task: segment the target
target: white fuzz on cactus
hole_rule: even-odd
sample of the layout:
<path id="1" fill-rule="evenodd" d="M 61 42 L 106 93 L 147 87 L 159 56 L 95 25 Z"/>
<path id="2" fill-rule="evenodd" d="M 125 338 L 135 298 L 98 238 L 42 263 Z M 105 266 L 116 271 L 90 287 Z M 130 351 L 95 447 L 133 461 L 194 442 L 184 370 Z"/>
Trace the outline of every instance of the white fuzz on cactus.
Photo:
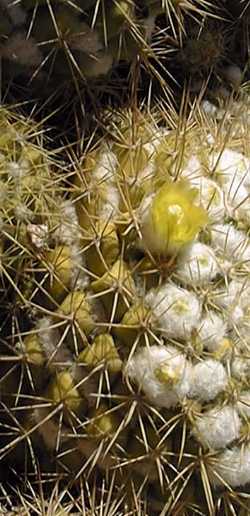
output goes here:
<path id="1" fill-rule="evenodd" d="M 208 447 L 214 450 L 224 448 L 240 437 L 240 432 L 241 422 L 236 409 L 230 406 L 226 406 L 219 409 L 216 408 L 203 413 L 195 422 L 195 432 L 199 440 L 203 445 L 204 447 Z"/>
<path id="2" fill-rule="evenodd" d="M 129 361 L 126 368 L 126 372 L 131 379 L 136 380 L 146 395 L 155 401 L 156 405 L 163 406 L 176 406 L 182 397 L 196 398 L 196 399 L 204 403 L 215 399 L 217 395 L 225 390 L 228 379 L 223 365 L 218 361 L 212 359 L 208 359 L 195 365 L 185 359 L 185 356 L 172 346 L 152 346 L 148 349 L 146 348 L 136 353 Z"/>
<path id="3" fill-rule="evenodd" d="M 250 378 L 250 359 L 247 354 L 243 355 L 244 356 L 239 356 L 239 355 L 233 358 L 231 364 L 231 372 L 232 376 L 236 378 L 237 380 L 241 380 L 248 381 Z"/>
<path id="4" fill-rule="evenodd" d="M 244 486 L 249 483 L 250 473 L 250 450 L 249 446 L 243 447 L 239 447 L 235 446 L 230 449 L 228 449 L 219 455 L 214 462 L 210 472 L 211 480 L 215 486 L 221 487 L 223 485 L 229 486 L 233 488 L 237 487 Z"/>
<path id="5" fill-rule="evenodd" d="M 60 339 L 60 334 L 59 330 L 56 325 L 53 325 L 53 321 L 48 317 L 44 317 L 38 321 L 37 326 L 37 335 L 41 342 L 41 347 L 44 354 L 49 364 L 53 367 L 53 363 L 57 365 L 57 367 L 65 367 L 65 364 L 72 362 L 72 356 L 70 352 L 67 347 L 63 346 Z"/>
<path id="6" fill-rule="evenodd" d="M 211 243 L 212 247 L 224 257 L 233 262 L 248 262 L 250 259 L 250 244 L 249 239 L 244 231 L 240 230 L 236 228 L 231 224 L 216 224 L 211 227 Z"/>
<path id="7" fill-rule="evenodd" d="M 228 286 L 225 286 L 223 290 L 219 293 L 217 298 L 216 296 L 216 303 L 225 310 L 225 313 L 228 319 L 228 326 L 230 329 L 234 328 L 236 332 L 243 336 L 245 332 L 245 324 L 247 321 L 248 316 L 249 298 L 249 294 L 250 284 L 247 277 L 244 279 L 232 279 Z"/>
<path id="8" fill-rule="evenodd" d="M 178 406 L 185 410 L 192 403 L 197 403 L 197 414 L 188 416 L 190 434 L 201 446 L 203 451 L 216 452 L 216 465 L 224 458 L 225 449 L 240 443 L 244 424 L 250 415 L 247 407 L 244 411 L 244 399 L 248 407 L 247 389 L 243 390 L 242 380 L 247 383 L 250 377 L 248 360 L 249 326 L 249 245 L 247 212 L 250 187 L 248 172 L 250 159 L 230 148 L 218 150 L 214 136 L 208 134 L 204 151 L 194 146 L 194 152 L 185 160 L 177 178 L 169 163 L 166 167 L 164 184 L 164 148 L 168 157 L 169 150 L 166 143 L 170 134 L 166 134 L 151 152 L 150 157 L 153 177 L 150 188 L 136 177 L 137 187 L 143 189 L 142 201 L 134 208 L 133 217 L 139 223 L 138 246 L 153 261 L 152 269 L 159 267 L 159 285 L 155 287 L 153 281 L 145 287 L 135 271 L 134 276 L 139 295 L 156 322 L 154 327 L 161 339 L 161 345 L 134 346 L 125 368 L 125 374 L 133 384 L 137 384 L 142 395 L 157 407 L 162 407 L 178 411 Z M 229 392 L 235 387 L 234 401 L 228 401 Z M 130 175 L 126 182 L 127 187 L 133 184 Z M 190 214 L 196 223 L 191 229 Z"/>
<path id="9" fill-rule="evenodd" d="M 171 346 L 155 346 L 141 350 L 129 360 L 126 369 L 126 373 L 131 380 L 136 380 L 141 388 L 149 399 L 157 405 L 168 408 L 177 405 L 179 401 L 186 396 L 190 389 L 190 382 L 192 367 L 186 359 L 184 355 L 178 352 L 178 350 Z"/>
<path id="10" fill-rule="evenodd" d="M 79 245 L 79 241 L 81 233 L 79 227 L 79 225 L 75 207 L 73 203 L 69 200 L 62 202 L 60 208 L 61 213 L 59 218 L 58 216 L 58 226 L 56 227 L 53 235 L 58 243 L 63 243 L 67 245 Z"/>
<path id="11" fill-rule="evenodd" d="M 192 156 L 184 169 L 182 174 L 197 191 L 198 193 L 198 198 L 201 205 L 208 212 L 209 216 L 209 221 L 215 223 L 217 220 L 218 222 L 226 215 L 226 208 L 225 203 L 224 194 L 222 189 L 218 183 L 212 179 L 206 176 L 202 175 L 202 164 L 196 156 Z"/>
<path id="12" fill-rule="evenodd" d="M 211 352 L 215 352 L 220 349 L 221 345 L 223 344 L 223 340 L 226 335 L 227 327 L 226 323 L 224 321 L 221 316 L 217 315 L 218 314 L 210 309 L 204 316 L 201 320 L 200 328 L 199 326 L 198 331 L 198 339 L 202 344 L 203 348 Z"/>
<path id="13" fill-rule="evenodd" d="M 215 255 L 209 246 L 206 245 L 199 242 L 195 242 L 189 245 L 178 257 L 176 273 L 180 281 L 189 285 L 195 285 L 200 286 L 205 285 L 216 277 L 219 271 L 218 264 Z"/>
<path id="14" fill-rule="evenodd" d="M 100 154 L 96 164 L 92 173 L 91 184 L 90 182 L 89 188 L 95 190 L 98 188 L 100 192 L 101 202 L 102 203 L 100 213 L 100 217 L 106 220 L 110 219 L 113 215 L 117 213 L 118 209 L 119 201 L 119 193 L 116 186 L 116 178 L 115 173 L 117 166 L 117 160 L 116 156 L 112 150 L 109 145 L 104 145 L 103 150 Z"/>
<path id="15" fill-rule="evenodd" d="M 219 361 L 212 359 L 206 359 L 193 366 L 191 385 L 190 391 L 189 393 L 191 397 L 195 397 L 203 402 L 207 402 L 213 400 L 220 393 L 225 389 L 228 380 L 226 372 L 224 367 Z"/>
<path id="16" fill-rule="evenodd" d="M 217 176 L 219 182 L 223 188 L 225 195 L 225 201 L 227 208 L 228 214 L 234 218 L 235 217 L 242 221 L 249 222 L 249 210 L 250 206 L 249 193 L 249 171 L 250 161 L 242 154 L 229 149 L 225 149 L 222 153 L 215 154 L 211 157 L 210 164 L 210 169 L 215 176 Z"/>
<path id="17" fill-rule="evenodd" d="M 191 336 L 192 331 L 195 327 L 201 316 L 201 305 L 198 298 L 195 294 L 177 286 L 171 283 L 167 283 L 158 290 L 151 290 L 147 295 L 145 301 L 147 305 L 151 308 L 152 312 L 158 321 L 160 331 L 165 338 L 185 339 L 186 337 Z"/>
<path id="18" fill-rule="evenodd" d="M 237 182 L 238 186 L 243 185 L 246 187 L 250 187 L 250 181 L 248 172 L 249 170 L 250 162 L 248 158 L 242 154 L 233 150 L 227 148 L 222 151 L 218 153 L 214 153 L 210 155 L 210 169 L 214 175 L 218 178 L 219 183 L 223 186 L 232 184 L 233 182 Z"/>

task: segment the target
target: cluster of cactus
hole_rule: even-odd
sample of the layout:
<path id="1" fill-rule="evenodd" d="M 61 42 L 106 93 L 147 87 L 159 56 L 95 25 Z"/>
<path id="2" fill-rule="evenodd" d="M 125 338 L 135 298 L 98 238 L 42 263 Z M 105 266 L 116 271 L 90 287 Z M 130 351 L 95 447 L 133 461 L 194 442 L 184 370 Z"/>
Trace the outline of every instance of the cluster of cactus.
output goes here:
<path id="1" fill-rule="evenodd" d="M 60 0 L 26 0 L 15 2 L 8 0 L 0 0 L 0 55 L 3 59 L 3 78 L 10 79 L 30 78 L 29 84 L 48 85 L 59 87 L 62 81 L 67 84 L 73 83 L 79 91 L 79 85 L 90 81 L 96 86 L 105 76 L 105 84 L 112 84 L 115 92 L 124 79 L 124 65 L 127 71 L 125 75 L 129 75 L 129 67 L 139 67 L 141 71 L 147 69 L 149 77 L 155 76 L 163 85 L 183 82 L 184 78 L 191 77 L 192 88 L 195 92 L 200 91 L 208 79 L 214 78 L 219 94 L 226 95 L 228 82 L 237 88 L 248 68 L 248 56 L 245 41 L 248 30 L 248 17 L 245 2 L 240 2 L 236 13 L 234 5 L 229 2 L 213 2 L 186 0 L 182 2 L 171 0 L 109 0 L 105 1 L 97 0 L 80 1 Z M 116 66 L 123 62 L 121 69 Z M 242 43 L 239 49 L 239 39 Z"/>
<path id="2" fill-rule="evenodd" d="M 6 67 L 9 75 L 17 75 L 31 70 L 34 78 L 38 75 L 42 80 L 52 74 L 58 79 L 68 78 L 73 75 L 78 79 L 84 80 L 107 74 L 113 65 L 121 60 L 130 62 L 151 37 L 156 16 L 164 10 L 161 1 L 143 2 L 136 4 L 130 0 L 110 0 L 106 3 L 94 0 L 72 2 L 61 0 L 57 0 L 50 2 L 46 0 L 25 0 L 17 4 L 6 1 L 2 1 L 2 9 L 4 17 L 1 28 L 2 43 L 1 52 L 2 56 L 8 60 Z"/>
<path id="3" fill-rule="evenodd" d="M 181 116 L 175 128 L 162 122 L 158 113 L 127 110 L 103 115 L 107 133 L 69 170 L 42 147 L 43 134 L 40 129 L 1 108 L 0 127 L 1 189 L 1 328 L 1 436 L 0 459 L 18 474 L 55 475 L 78 488 L 82 481 L 96 483 L 97 499 L 102 496 L 102 483 L 104 478 L 121 513 L 136 514 L 214 514 L 222 510 L 247 510 L 247 486 L 250 482 L 249 411 L 250 398 L 249 319 L 249 262 L 250 258 L 249 223 L 250 160 L 246 134 L 249 126 L 247 103 L 233 105 L 233 120 L 208 121 L 202 111 L 185 123 Z"/>

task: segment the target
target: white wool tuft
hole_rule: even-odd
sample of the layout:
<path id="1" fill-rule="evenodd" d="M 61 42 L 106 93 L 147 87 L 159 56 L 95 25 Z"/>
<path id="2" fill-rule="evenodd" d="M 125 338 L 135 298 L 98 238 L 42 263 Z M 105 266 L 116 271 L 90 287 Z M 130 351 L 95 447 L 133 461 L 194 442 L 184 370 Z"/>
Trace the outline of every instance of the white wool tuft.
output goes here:
<path id="1" fill-rule="evenodd" d="M 103 188 L 103 192 L 102 196 L 104 201 L 103 205 L 101 209 L 100 217 L 108 220 L 112 215 L 118 211 L 119 205 L 119 201 L 120 197 L 115 181 L 115 176 L 116 170 L 118 163 L 116 155 L 112 151 L 109 144 L 105 144 L 96 165 L 92 173 L 92 181 L 94 185 L 98 184 L 101 190 Z"/>
<path id="2" fill-rule="evenodd" d="M 101 178 L 109 179 L 112 178 L 118 164 L 118 162 L 117 158 L 115 154 L 111 149 L 111 142 L 108 142 L 104 144 L 102 150 L 99 155 L 99 157 L 97 163 L 93 172 L 93 176 L 94 175 L 100 179 Z"/>
<path id="3" fill-rule="evenodd" d="M 202 318 L 200 326 L 198 329 L 198 336 L 204 348 L 211 352 L 217 351 L 220 346 L 225 335 L 227 330 L 227 326 L 223 319 L 214 312 L 210 311 Z"/>
<path id="4" fill-rule="evenodd" d="M 232 259 L 236 261 L 250 261 L 250 242 L 245 232 L 237 229 L 231 224 L 218 224 L 211 227 L 211 243 L 212 247 L 222 255 L 229 259 Z"/>
<path id="5" fill-rule="evenodd" d="M 199 324 L 201 313 L 201 303 L 196 295 L 182 288 L 176 286 L 171 283 L 165 283 L 160 289 L 153 289 L 146 295 L 145 302 L 152 310 L 153 313 L 158 320 L 158 324 L 163 335 L 168 338 L 183 339 L 189 338 L 193 329 Z"/>
<path id="6" fill-rule="evenodd" d="M 207 210 L 209 217 L 210 223 L 220 220 L 225 216 L 226 210 L 224 195 L 222 189 L 213 181 L 207 178 L 203 177 L 200 179 L 198 187 L 199 187 L 199 201 L 203 208 Z"/>
<path id="7" fill-rule="evenodd" d="M 226 200 L 228 208 L 229 214 L 232 217 L 237 220 L 249 221 L 249 213 L 250 203 L 249 192 L 247 188 L 239 182 L 238 184 L 234 178 L 231 183 L 224 186 L 224 190 L 226 194 Z"/>
<path id="8" fill-rule="evenodd" d="M 233 314 L 233 318 L 234 324 L 232 332 L 232 336 L 235 342 L 237 342 L 238 349 L 240 350 L 245 354 L 244 359 L 248 359 L 246 358 L 249 357 L 250 334 L 250 324 L 249 311 L 246 316 L 242 312 L 241 316 L 236 319 L 235 314 L 236 309 Z"/>
<path id="9" fill-rule="evenodd" d="M 197 156 L 193 155 L 192 155 L 182 172 L 182 177 L 186 179 L 192 184 L 196 186 L 200 183 L 199 182 L 202 178 L 201 172 L 202 166 Z"/>
<path id="10" fill-rule="evenodd" d="M 49 317 L 44 317 L 38 321 L 37 326 L 38 335 L 40 339 L 42 347 L 48 361 L 52 364 L 61 363 L 61 367 L 65 367 L 65 364 L 72 363 L 72 356 L 66 345 L 64 341 L 60 339 L 60 334 L 58 329 L 53 322 Z"/>
<path id="11" fill-rule="evenodd" d="M 250 163 L 249 159 L 242 154 L 237 152 L 230 149 L 224 149 L 221 153 L 217 153 L 211 154 L 210 159 L 210 170 L 215 172 L 220 182 L 223 186 L 228 185 L 234 184 L 234 188 L 241 185 L 246 187 L 250 186 L 249 169 Z"/>
<path id="12" fill-rule="evenodd" d="M 79 227 L 78 219 L 76 211 L 74 204 L 69 200 L 65 200 L 67 201 L 63 201 L 60 207 L 60 220 L 58 225 L 53 233 L 53 237 L 57 239 L 59 243 L 64 243 L 69 246 L 79 241 L 81 233 Z"/>
<path id="13" fill-rule="evenodd" d="M 250 166 L 250 160 L 242 154 L 230 149 L 224 149 L 223 153 L 216 153 L 210 156 L 210 170 L 216 172 L 216 174 L 225 194 L 226 202 L 230 215 L 234 218 L 249 221 L 250 214 L 249 216 L 250 201 L 249 196 L 250 176 L 249 172 Z"/>
<path id="14" fill-rule="evenodd" d="M 150 157 L 150 159 L 154 158 L 154 154 L 157 150 L 157 149 L 164 139 L 165 138 L 169 135 L 170 131 L 164 127 L 155 127 L 153 124 L 150 130 L 152 133 L 151 139 L 142 146 L 146 150 Z"/>
<path id="15" fill-rule="evenodd" d="M 214 399 L 218 394 L 224 390 L 227 384 L 228 380 L 226 372 L 223 365 L 220 362 L 213 359 L 208 359 L 196 364 L 193 368 L 192 375 L 192 379 L 190 379 L 191 385 L 189 396 L 197 398 L 202 401 L 206 402 Z"/>
<path id="16" fill-rule="evenodd" d="M 190 385 L 189 380 L 191 376 L 192 367 L 183 354 L 181 354 L 178 350 L 171 346 L 159 346 L 155 345 L 148 348 L 143 348 L 136 352 L 132 358 L 128 362 L 126 366 L 126 372 L 130 379 L 136 382 L 150 400 L 158 406 L 167 408 L 176 406 L 180 400 L 181 400 L 188 394 Z M 176 381 L 171 385 L 159 380 L 156 375 L 158 370 L 163 366 L 167 368 L 170 377 L 176 377 Z"/>
<path id="17" fill-rule="evenodd" d="M 9 177 L 10 178 L 19 179 L 26 175 L 28 170 L 27 171 L 27 166 L 22 166 L 24 165 L 19 162 L 21 161 L 9 161 L 7 165 L 5 167 L 7 173 Z"/>
<path id="18" fill-rule="evenodd" d="M 215 105 L 210 102 L 211 101 L 205 100 L 201 102 L 201 105 L 202 109 L 206 115 L 212 118 L 212 117 L 215 118 L 219 111 L 219 108 Z"/>
<path id="19" fill-rule="evenodd" d="M 198 195 L 197 196 L 199 203 L 209 214 L 209 219 L 210 223 L 218 221 L 222 219 L 225 215 L 226 209 L 223 190 L 221 188 L 216 182 L 202 175 L 201 176 L 202 166 L 196 156 L 192 156 L 189 161 L 182 173 L 182 177 L 186 177 L 189 182 L 197 191 Z"/>
<path id="20" fill-rule="evenodd" d="M 178 259 L 176 273 L 181 281 L 189 285 L 195 285 L 199 286 L 207 284 L 215 278 L 219 271 L 219 268 L 213 251 L 205 244 L 198 242 L 194 242 L 185 248 L 185 250 L 180 254 Z"/>
<path id="21" fill-rule="evenodd" d="M 246 484 L 250 482 L 250 447 L 249 446 L 245 447 L 234 447 L 225 451 L 217 457 L 216 456 L 216 461 L 211 469 L 211 479 L 214 485 L 221 485 L 225 483 L 232 487 L 244 486 Z"/>
<path id="22" fill-rule="evenodd" d="M 71 257 L 73 266 L 71 272 L 71 284 L 72 288 L 78 290 L 78 289 L 83 290 L 89 285 L 90 279 L 85 267 L 85 257 L 82 252 L 81 247 L 77 244 L 73 244 L 71 247 Z"/>
<path id="23" fill-rule="evenodd" d="M 42 55 L 37 45 L 37 44 L 33 38 L 27 38 L 25 33 L 21 32 L 17 32 L 9 37 L 6 42 L 1 49 L 1 56 L 5 58 L 21 64 L 21 65 L 28 66 L 32 67 L 40 65 L 42 61 Z"/>
<path id="24" fill-rule="evenodd" d="M 195 422 L 195 433 L 202 445 L 215 450 L 217 449 L 224 448 L 229 444 L 239 437 L 240 433 L 241 422 L 236 409 L 230 406 L 226 406 L 220 409 L 215 408 L 202 414 Z"/>
<path id="25" fill-rule="evenodd" d="M 97 77 L 103 75 L 105 75 L 111 68 L 113 64 L 113 56 L 109 53 L 102 50 L 98 52 L 93 57 L 91 56 L 87 56 L 92 58 L 87 71 L 89 77 Z M 84 58 L 84 54 L 82 54 L 82 61 L 86 60 L 86 55 Z"/>
<path id="26" fill-rule="evenodd" d="M 114 184 L 110 184 L 106 192 L 106 201 L 101 210 L 100 217 L 108 221 L 112 218 L 113 214 L 117 213 L 119 206 L 119 192 L 117 188 Z"/>
<path id="27" fill-rule="evenodd" d="M 98 32 L 91 29 L 85 22 L 81 22 L 80 30 L 75 33 L 71 34 L 67 37 L 67 41 L 70 47 L 88 54 L 94 54 L 102 49 L 102 43 L 99 37 Z"/>
<path id="28" fill-rule="evenodd" d="M 229 315 L 236 311 L 234 319 L 236 321 L 243 317 L 245 308 L 247 310 L 249 305 L 250 291 L 250 282 L 248 278 L 240 280 L 236 279 L 231 281 L 228 286 L 227 285 L 215 301 L 221 307 L 226 309 Z"/>
<path id="29" fill-rule="evenodd" d="M 29 236 L 33 245 L 38 249 L 41 250 L 45 249 L 48 242 L 49 233 L 49 229 L 47 224 L 34 224 L 30 223 L 28 224 L 27 225 L 27 233 Z"/>
<path id="30" fill-rule="evenodd" d="M 243 380 L 250 379 L 250 358 L 249 358 L 242 356 L 237 356 L 232 360 L 231 365 L 231 375 L 239 380 L 245 379 Z"/>
<path id="31" fill-rule="evenodd" d="M 25 204 L 21 202 L 17 204 L 16 205 L 14 209 L 15 218 L 22 222 L 24 221 L 26 222 L 33 219 L 33 214 L 32 210 L 29 209 L 26 204 Z"/>

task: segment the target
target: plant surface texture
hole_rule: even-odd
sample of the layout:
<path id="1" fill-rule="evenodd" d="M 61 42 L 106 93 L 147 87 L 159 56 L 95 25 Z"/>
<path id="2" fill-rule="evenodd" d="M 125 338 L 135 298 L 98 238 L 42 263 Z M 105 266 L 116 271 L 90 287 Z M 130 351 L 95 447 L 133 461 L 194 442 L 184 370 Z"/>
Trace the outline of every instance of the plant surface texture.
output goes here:
<path id="1" fill-rule="evenodd" d="M 229 0 L 210 1 L 184 0 L 72 0 L 0 0 L 0 56 L 2 60 L 2 81 L 6 88 L 15 83 L 23 88 L 34 89 L 38 97 L 71 91 L 92 91 L 92 101 L 110 95 L 119 103 L 121 90 L 126 97 L 126 91 L 135 81 L 145 95 L 145 86 L 153 82 L 156 89 L 160 87 L 170 96 L 182 93 L 184 81 L 188 80 L 193 94 L 207 89 L 213 96 L 225 98 L 232 88 L 237 89 L 244 78 L 249 78 L 249 1 L 234 2 Z"/>
<path id="2" fill-rule="evenodd" d="M 250 477 L 250 443 L 249 438 L 250 390 L 249 315 L 250 205 L 249 102 L 244 92 L 223 111 L 206 102 L 191 106 L 188 117 L 184 111 L 176 117 L 162 103 L 156 110 L 134 109 L 104 111 L 102 118 L 102 138 L 90 140 L 85 152 L 66 166 L 58 153 L 48 151 L 48 138 L 41 127 L 0 107 L 1 233 L 1 357 L 0 366 L 1 432 L 0 455 L 2 467 L 1 498 L 3 514 L 36 514 L 193 515 L 247 515 Z"/>

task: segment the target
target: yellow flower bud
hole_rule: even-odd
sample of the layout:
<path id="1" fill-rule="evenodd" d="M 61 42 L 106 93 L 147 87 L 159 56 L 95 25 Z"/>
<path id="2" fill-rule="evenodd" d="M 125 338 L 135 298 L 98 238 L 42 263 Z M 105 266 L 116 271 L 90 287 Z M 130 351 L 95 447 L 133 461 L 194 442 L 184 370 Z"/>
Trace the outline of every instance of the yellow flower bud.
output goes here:
<path id="1" fill-rule="evenodd" d="M 46 288 L 50 295 L 55 301 L 59 302 L 63 300 L 67 293 L 67 290 L 70 286 L 71 281 L 72 277 L 72 268 L 71 249 L 67 246 L 58 245 L 55 249 L 44 251 L 43 256 L 43 260 L 47 270 L 49 271 L 49 276 L 46 282 Z"/>
<path id="2" fill-rule="evenodd" d="M 109 410 L 103 405 L 97 409 L 93 409 L 89 414 L 89 422 L 86 428 L 87 433 L 90 437 L 94 438 L 98 438 L 109 437 L 113 435 L 118 427 L 119 423 L 118 418 L 115 412 Z"/>
<path id="3" fill-rule="evenodd" d="M 85 253 L 86 261 L 89 270 L 95 274 L 101 276 L 111 267 L 116 260 L 119 254 L 119 241 L 114 223 L 108 223 L 99 221 L 94 228 L 90 228 L 89 235 L 89 241 L 91 245 L 88 248 Z"/>
<path id="4" fill-rule="evenodd" d="M 27 360 L 29 364 L 33 364 L 37 366 L 42 366 L 45 364 L 46 358 L 45 354 L 43 351 L 41 343 L 39 337 L 37 333 L 31 333 L 24 338 L 24 347 Z"/>
<path id="5" fill-rule="evenodd" d="M 93 291 L 100 294 L 100 298 L 104 306 L 108 319 L 117 322 L 119 322 L 127 310 L 135 292 L 135 285 L 130 271 L 126 263 L 121 260 L 117 260 L 110 269 L 100 278 L 94 281 L 91 286 Z"/>
<path id="6" fill-rule="evenodd" d="M 144 306 L 143 302 L 139 301 L 131 306 L 126 312 L 123 317 L 120 324 L 114 327 L 113 332 L 124 344 L 130 348 L 137 342 L 137 345 L 144 345 L 147 343 L 151 343 L 153 339 L 150 331 L 152 326 L 153 320 L 153 316 L 150 312 L 150 309 Z"/>
<path id="7" fill-rule="evenodd" d="M 196 236 L 201 229 L 208 221 L 208 215 L 204 209 L 194 204 L 196 193 L 185 181 L 180 181 L 176 183 L 168 183 L 161 187 L 155 196 L 142 226 L 142 232 L 145 248 L 152 253 L 165 256 L 177 253 L 186 244 L 190 243 Z"/>
<path id="8" fill-rule="evenodd" d="M 32 144 L 29 144 L 23 148 L 22 151 L 21 158 L 28 160 L 29 164 L 33 165 L 42 163 L 43 159 L 43 155 L 40 149 L 36 146 Z"/>
<path id="9" fill-rule="evenodd" d="M 74 379 L 69 371 L 62 371 L 56 374 L 56 376 L 52 379 L 48 388 L 47 397 L 55 403 L 63 402 L 65 407 L 67 407 L 71 411 L 78 413 L 82 408 L 84 404 L 84 402 L 80 395 L 80 394 L 74 383 Z"/>
<path id="10" fill-rule="evenodd" d="M 81 291 L 75 291 L 69 293 L 59 307 L 55 314 L 60 315 L 65 315 L 66 321 L 68 320 L 70 326 L 75 324 L 76 329 L 78 329 L 81 334 L 81 338 L 78 344 L 82 347 L 85 343 L 85 339 L 83 338 L 82 331 L 85 335 L 89 335 L 95 326 L 95 321 L 93 317 L 90 304 L 87 298 L 85 293 Z"/>
<path id="11" fill-rule="evenodd" d="M 90 347 L 86 348 L 79 354 L 78 359 L 80 363 L 85 363 L 93 367 L 98 364 L 103 362 L 107 368 L 110 373 L 116 373 L 120 371 L 122 367 L 122 362 L 120 358 L 113 339 L 111 335 L 107 334 L 103 334 L 96 337 L 93 343 Z"/>

